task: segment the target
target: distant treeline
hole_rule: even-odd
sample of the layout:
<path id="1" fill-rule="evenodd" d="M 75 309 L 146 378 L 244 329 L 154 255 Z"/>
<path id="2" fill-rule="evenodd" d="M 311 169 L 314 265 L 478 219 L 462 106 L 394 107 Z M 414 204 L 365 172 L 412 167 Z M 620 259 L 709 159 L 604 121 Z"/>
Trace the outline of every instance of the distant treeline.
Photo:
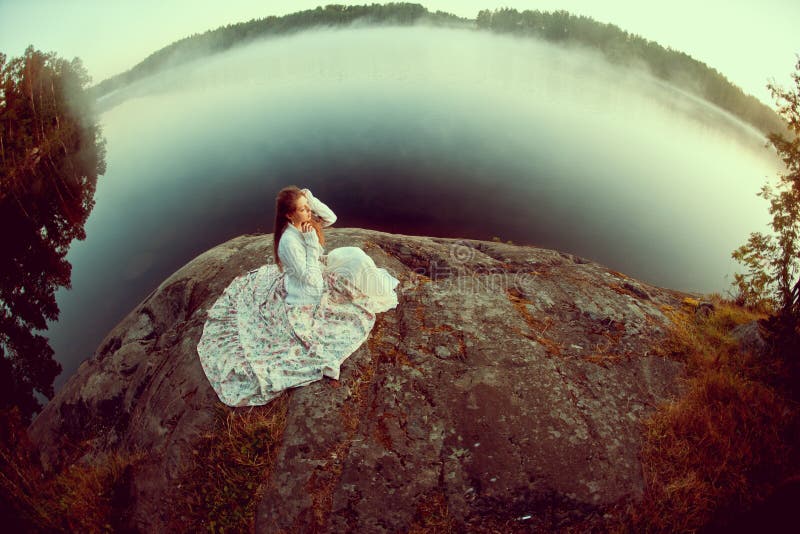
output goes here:
<path id="1" fill-rule="evenodd" d="M 716 70 L 684 53 L 670 48 L 665 48 L 657 43 L 627 32 L 612 24 L 602 24 L 588 17 L 572 15 L 565 11 L 545 12 L 527 10 L 520 13 L 513 9 L 505 8 L 492 11 L 484 10 L 479 12 L 476 20 L 478 29 L 486 29 L 499 33 L 510 33 L 538 37 L 552 42 L 577 43 L 601 51 L 610 62 L 620 64 L 645 63 L 653 75 L 712 103 L 749 123 L 765 134 L 777 131 L 784 132 L 786 125 L 774 111 L 753 96 L 746 94 Z"/>
<path id="2" fill-rule="evenodd" d="M 124 86 L 168 68 L 230 49 L 262 38 L 294 33 L 318 26 L 345 26 L 357 20 L 369 25 L 409 26 L 423 22 L 439 26 L 458 26 L 466 28 L 475 28 L 475 21 L 440 11 L 432 14 L 420 4 L 402 3 L 390 3 L 383 5 L 376 4 L 358 6 L 328 5 L 279 17 L 273 16 L 225 26 L 179 40 L 157 51 L 129 70 L 105 80 L 93 87 L 91 91 L 98 98 Z"/>
<path id="3" fill-rule="evenodd" d="M 572 15 L 565 11 L 546 12 L 526 10 L 521 13 L 511 8 L 480 11 L 474 20 L 439 11 L 432 13 L 418 3 L 389 3 L 356 6 L 328 5 L 279 17 L 273 16 L 225 26 L 179 40 L 155 52 L 130 70 L 103 81 L 92 88 L 91 93 L 97 98 L 164 69 L 220 52 L 265 37 L 292 33 L 319 26 L 345 26 L 357 20 L 369 25 L 404 25 L 425 24 L 531 36 L 552 42 L 577 44 L 601 51 L 610 62 L 620 64 L 645 63 L 653 75 L 719 106 L 766 134 L 785 131 L 786 126 L 772 109 L 730 82 L 716 70 L 682 52 L 667 48 L 610 24 L 602 24 L 588 17 Z"/>

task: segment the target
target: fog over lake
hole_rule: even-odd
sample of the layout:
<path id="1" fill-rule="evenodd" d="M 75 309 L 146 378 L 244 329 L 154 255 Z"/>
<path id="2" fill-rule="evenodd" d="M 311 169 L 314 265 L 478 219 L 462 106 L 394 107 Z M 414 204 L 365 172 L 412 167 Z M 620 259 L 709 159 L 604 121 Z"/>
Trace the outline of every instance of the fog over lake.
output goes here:
<path id="1" fill-rule="evenodd" d="M 182 66 L 108 95 L 100 118 L 107 141 L 107 173 L 98 180 L 95 207 L 86 226 L 86 241 L 74 242 L 67 259 L 73 264 L 72 289 L 56 293 L 62 315 L 47 333 L 64 371 L 54 383 L 58 390 L 83 360 L 90 357 L 107 332 L 170 274 L 203 251 L 243 233 L 272 232 L 274 196 L 281 187 L 291 184 L 309 188 L 338 214 L 337 227 L 361 227 L 402 234 L 508 240 L 577 254 L 654 285 L 688 291 L 725 292 L 739 266 L 730 257 L 731 251 L 745 242 L 750 232 L 767 229 L 767 203 L 756 195 L 766 178 L 773 178 L 782 167 L 763 135 L 716 108 L 649 76 L 644 69 L 613 68 L 597 53 L 554 46 L 539 41 L 465 30 L 408 27 L 316 30 L 262 41 Z"/>

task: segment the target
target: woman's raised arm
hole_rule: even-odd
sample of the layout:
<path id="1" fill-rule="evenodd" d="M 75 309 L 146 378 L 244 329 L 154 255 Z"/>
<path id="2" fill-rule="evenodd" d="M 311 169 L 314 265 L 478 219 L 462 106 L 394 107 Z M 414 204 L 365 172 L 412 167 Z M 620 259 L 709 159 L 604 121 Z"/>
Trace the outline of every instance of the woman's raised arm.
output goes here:
<path id="1" fill-rule="evenodd" d="M 325 227 L 332 225 L 337 219 L 336 214 L 324 203 L 313 195 L 309 189 L 305 188 L 301 191 L 306 195 L 311 210 L 322 219 L 322 226 Z"/>

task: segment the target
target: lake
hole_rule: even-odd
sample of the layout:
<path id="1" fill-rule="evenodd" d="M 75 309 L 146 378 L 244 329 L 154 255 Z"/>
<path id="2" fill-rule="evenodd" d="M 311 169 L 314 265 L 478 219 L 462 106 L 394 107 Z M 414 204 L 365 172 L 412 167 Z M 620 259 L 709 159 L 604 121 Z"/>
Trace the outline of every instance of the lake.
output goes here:
<path id="1" fill-rule="evenodd" d="M 166 277 L 203 251 L 243 233 L 272 232 L 274 199 L 278 190 L 289 183 L 309 188 L 338 214 L 337 227 L 361 227 L 402 234 L 508 240 L 577 254 L 654 285 L 688 291 L 725 292 L 739 266 L 729 256 L 753 231 L 766 230 L 768 203 L 755 195 L 767 178 L 774 179 L 782 165 L 759 133 L 729 115 L 638 70 L 611 66 L 597 53 L 482 32 L 416 27 L 317 30 L 258 42 L 131 85 L 106 98 L 100 119 L 107 142 L 107 173 L 98 180 L 95 207 L 86 225 L 86 241 L 74 242 L 67 258 L 73 265 L 72 289 L 56 292 L 61 314 L 47 334 L 64 371 L 56 380 L 57 391 L 83 360 L 90 357 L 107 332 Z"/>

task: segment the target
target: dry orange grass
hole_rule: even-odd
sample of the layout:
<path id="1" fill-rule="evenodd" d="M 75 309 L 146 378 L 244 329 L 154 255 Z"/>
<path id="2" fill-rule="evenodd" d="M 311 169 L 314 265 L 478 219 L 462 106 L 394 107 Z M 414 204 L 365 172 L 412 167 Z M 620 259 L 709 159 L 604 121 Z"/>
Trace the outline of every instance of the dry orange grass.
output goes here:
<path id="1" fill-rule="evenodd" d="M 527 332 L 514 328 L 520 335 L 537 342 L 544 346 L 547 353 L 556 356 L 562 354 L 563 345 L 543 335 L 553 324 L 553 320 L 549 316 L 545 321 L 541 321 L 532 316 L 525 305 L 531 304 L 516 288 L 508 288 L 506 292 L 509 300 L 517 311 L 527 324 L 530 330 Z"/>
<path id="2" fill-rule="evenodd" d="M 10 526 L 7 521 L 3 526 L 8 532 L 17 529 L 34 532 L 116 532 L 120 512 L 125 503 L 120 501 L 126 471 L 146 456 L 144 452 L 124 453 L 94 453 L 90 440 L 77 444 L 64 461 L 65 469 L 45 476 L 34 447 L 28 438 L 26 428 L 14 411 L 1 416 L 4 426 L 0 443 L 0 498 L 7 496 L 12 502 L 15 518 Z M 87 453 L 92 453 L 86 459 L 78 460 Z"/>
<path id="3" fill-rule="evenodd" d="M 628 532 L 693 532 L 709 526 L 726 527 L 735 514 L 748 509 L 769 495 L 774 487 L 794 469 L 790 459 L 795 445 L 791 437 L 797 421 L 797 406 L 770 385 L 767 379 L 776 369 L 771 361 L 739 350 L 729 332 L 738 325 L 763 316 L 711 295 L 716 309 L 708 318 L 696 317 L 691 310 L 663 309 L 675 326 L 661 349 L 665 356 L 683 359 L 687 364 L 686 386 L 682 397 L 662 405 L 645 424 L 645 435 L 641 455 L 646 491 L 643 501 L 627 506 L 627 515 L 613 530 Z"/>
<path id="4" fill-rule="evenodd" d="M 128 503 L 114 503 L 115 492 L 126 468 L 146 456 L 142 451 L 131 455 L 116 453 L 103 454 L 92 459 L 92 464 L 80 463 L 73 464 L 60 473 L 41 490 L 49 505 L 52 517 L 60 519 L 61 526 L 68 532 L 116 532 L 115 520 L 119 510 L 114 508 Z"/>
<path id="5" fill-rule="evenodd" d="M 408 530 L 408 534 L 455 534 L 457 531 L 456 524 L 449 510 L 446 497 L 443 493 L 437 491 L 431 494 L 425 496 L 417 503 L 416 518 Z"/>
<path id="6" fill-rule="evenodd" d="M 186 478 L 177 485 L 173 498 L 175 515 L 171 531 L 248 532 L 252 527 L 256 505 L 260 499 L 262 482 L 267 479 L 282 434 L 285 421 L 288 395 L 283 395 L 266 406 L 232 409 L 219 404 L 214 429 L 201 437 Z M 20 515 L 16 522 L 35 532 L 116 532 L 125 526 L 118 523 L 129 504 L 125 489 L 128 478 L 146 453 L 92 453 L 91 439 L 75 445 L 62 470 L 46 478 L 37 462 L 22 425 L 13 429 L 16 436 L 12 443 L 0 442 L 0 491 L 14 500 L 14 507 Z M 88 452 L 90 460 L 78 460 Z"/>
<path id="7" fill-rule="evenodd" d="M 267 480 L 281 441 L 288 407 L 289 390 L 266 405 L 243 408 L 230 408 L 218 402 L 216 406 L 215 428 L 202 436 L 194 452 L 194 461 L 186 476 L 175 488 L 174 507 L 175 512 L 170 531 L 193 532 L 251 532 L 254 524 L 256 507 L 263 493 L 263 482 Z"/>

